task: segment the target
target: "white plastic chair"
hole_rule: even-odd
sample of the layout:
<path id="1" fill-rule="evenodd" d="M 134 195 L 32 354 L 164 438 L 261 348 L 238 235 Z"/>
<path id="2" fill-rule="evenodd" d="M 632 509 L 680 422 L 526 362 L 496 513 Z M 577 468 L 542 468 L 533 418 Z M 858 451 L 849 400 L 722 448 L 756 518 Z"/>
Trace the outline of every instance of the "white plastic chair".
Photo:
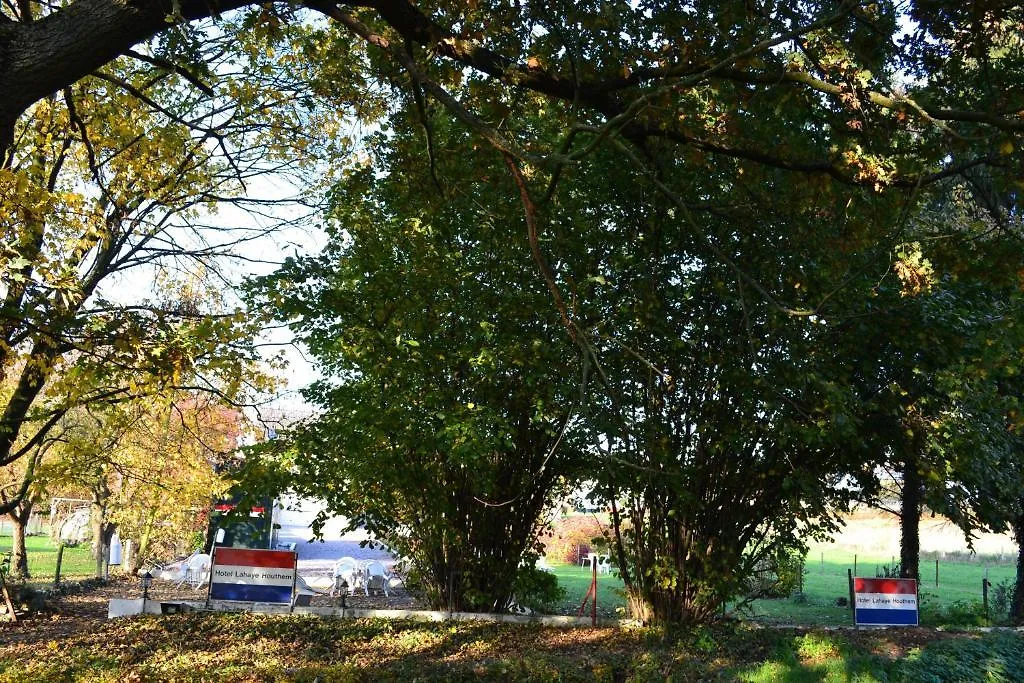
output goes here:
<path id="1" fill-rule="evenodd" d="M 364 592 L 368 598 L 371 590 L 378 591 L 382 591 L 386 597 L 389 597 L 388 590 L 388 579 L 383 564 L 378 561 L 371 561 L 366 564 L 365 571 Z"/>
<path id="2" fill-rule="evenodd" d="M 598 556 L 597 561 L 597 569 L 599 574 L 610 574 L 611 571 L 610 556 L 611 555 L 606 554 Z"/>
<path id="3" fill-rule="evenodd" d="M 211 569 L 211 555 L 203 553 L 195 553 L 186 560 L 184 564 L 184 573 L 176 587 L 186 583 L 193 588 L 197 588 L 205 584 L 209 581 Z"/>
<path id="4" fill-rule="evenodd" d="M 342 583 L 345 583 L 350 595 L 361 582 L 363 572 L 359 564 L 354 558 L 346 556 L 338 560 L 333 569 L 333 586 L 331 591 L 331 595 L 340 594 Z"/>

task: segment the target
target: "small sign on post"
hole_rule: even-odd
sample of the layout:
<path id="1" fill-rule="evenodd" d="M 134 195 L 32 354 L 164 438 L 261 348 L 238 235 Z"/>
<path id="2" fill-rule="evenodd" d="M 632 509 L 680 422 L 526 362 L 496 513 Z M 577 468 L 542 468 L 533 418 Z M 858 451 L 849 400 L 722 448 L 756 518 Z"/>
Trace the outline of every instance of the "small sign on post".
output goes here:
<path id="1" fill-rule="evenodd" d="M 293 551 L 259 550 L 219 547 L 214 550 L 211 573 L 209 600 L 290 604 L 293 598 L 296 576 L 297 554 Z"/>
<path id="2" fill-rule="evenodd" d="M 918 625 L 919 621 L 918 588 L 917 581 L 913 579 L 875 578 L 858 578 L 853 579 L 855 596 L 854 611 L 855 625 L 889 626 L 894 625 Z"/>

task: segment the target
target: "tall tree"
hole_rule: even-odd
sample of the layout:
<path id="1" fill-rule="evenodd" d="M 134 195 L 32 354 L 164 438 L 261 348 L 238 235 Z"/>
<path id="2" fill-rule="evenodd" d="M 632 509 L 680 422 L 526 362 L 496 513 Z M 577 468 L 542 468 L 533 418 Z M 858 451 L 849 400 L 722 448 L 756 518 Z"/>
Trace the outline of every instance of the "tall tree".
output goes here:
<path id="1" fill-rule="evenodd" d="M 231 97 L 207 98 L 212 87 L 191 72 L 182 72 L 138 52 L 40 102 L 18 123 L 16 143 L 0 176 L 0 227 L 3 231 L 0 338 L 0 370 L 14 386 L 0 407 L 0 464 L 13 463 L 29 453 L 66 411 L 91 402 L 123 400 L 180 383 L 181 378 L 242 401 L 246 366 L 258 360 L 250 339 L 258 328 L 257 317 L 243 313 L 229 295 L 221 294 L 215 311 L 163 293 L 164 283 L 192 277 L 211 293 L 229 288 L 235 279 L 231 258 L 247 264 L 267 259 L 249 250 L 249 243 L 302 217 L 302 204 L 269 189 L 248 197 L 249 187 L 268 174 L 306 184 L 313 196 L 323 191 L 310 177 L 315 165 L 347 147 L 343 138 L 315 146 L 310 141 L 338 125 L 331 115 L 299 103 L 275 61 L 265 54 L 236 69 L 230 62 L 245 47 L 222 36 L 166 36 L 165 44 L 205 58 L 205 78 Z M 230 205 L 233 215 L 219 220 L 210 214 Z"/>
<path id="2" fill-rule="evenodd" d="M 855 435 L 856 397 L 830 374 L 831 358 L 821 345 L 829 317 L 843 313 L 847 302 L 864 296 L 862 283 L 848 283 L 850 270 L 865 267 L 860 245 L 879 239 L 887 219 L 900 211 L 894 198 L 843 188 L 841 184 L 789 183 L 781 174 L 709 159 L 691 169 L 652 147 L 644 164 L 652 172 L 623 170 L 621 148 L 598 152 L 603 163 L 563 181 L 546 218 L 559 237 L 548 244 L 561 265 L 561 283 L 585 338 L 584 350 L 593 365 L 587 426 L 601 454 L 595 458 L 598 489 L 612 509 L 621 571 L 635 616 L 653 623 L 700 622 L 715 618 L 724 602 L 741 594 L 753 572 L 800 548 L 806 534 L 829 529 L 847 496 L 837 485 L 844 468 L 861 456 L 844 444 Z M 658 185 L 662 199 L 650 197 Z"/>
<path id="3" fill-rule="evenodd" d="M 953 519 L 969 539 L 976 530 L 987 527 L 1005 528 L 1008 508 L 1005 499 L 993 491 L 1016 488 L 1015 470 L 1006 452 L 1011 448 L 1005 422 L 1012 404 L 999 388 L 1019 351 L 1019 221 L 980 201 L 976 189 L 954 184 L 932 194 L 905 220 L 904 242 L 895 246 L 895 262 L 881 277 L 869 272 L 872 296 L 867 301 L 850 301 L 848 313 L 831 321 L 822 343 L 833 349 L 837 379 L 852 387 L 858 402 L 859 437 L 854 445 L 864 450 L 864 469 L 856 473 L 864 499 L 899 516 L 901 527 L 901 572 L 908 578 L 918 577 L 919 519 L 925 507 Z M 879 253 L 878 263 L 888 260 Z"/>
<path id="4" fill-rule="evenodd" d="M 217 470 L 234 455 L 242 427 L 239 412 L 207 395 L 171 392 L 166 395 L 92 409 L 83 407 L 68 414 L 61 423 L 65 431 L 50 460 L 40 467 L 39 476 L 42 485 L 74 490 L 91 501 L 94 551 L 100 576 L 104 573 L 114 532 L 131 545 L 131 553 L 126 558 L 125 570 L 132 574 L 142 563 L 175 556 L 205 535 L 200 512 L 227 489 L 229 483 Z"/>
<path id="5" fill-rule="evenodd" d="M 329 511 L 367 529 L 395 552 L 409 558 L 432 606 L 449 610 L 505 610 L 513 600 L 530 601 L 538 587 L 554 583 L 532 567 L 544 513 L 579 463 L 570 427 L 579 408 L 578 369 L 556 312 L 546 306 L 548 291 L 535 277 L 527 244 L 507 239 L 509 215 L 518 221 L 518 206 L 501 195 L 510 181 L 499 156 L 463 157 L 455 151 L 467 133 L 437 125 L 435 164 L 418 154 L 416 118 L 398 122 L 387 143 L 391 151 L 375 165 L 353 171 L 335 191 L 331 238 L 320 256 L 295 260 L 263 283 L 261 300 L 287 318 L 329 380 L 314 385 L 305 395 L 324 410 L 322 416 L 296 433 L 287 465 L 289 483 L 299 492 L 324 499 Z M 437 193 L 423 193 L 422 186 L 438 181 Z"/>

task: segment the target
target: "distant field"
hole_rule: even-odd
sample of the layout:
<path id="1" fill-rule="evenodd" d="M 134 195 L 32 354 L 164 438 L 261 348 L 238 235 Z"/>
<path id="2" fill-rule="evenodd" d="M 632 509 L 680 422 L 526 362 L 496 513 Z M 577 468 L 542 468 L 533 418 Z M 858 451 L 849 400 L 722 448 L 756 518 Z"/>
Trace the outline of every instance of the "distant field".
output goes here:
<path id="1" fill-rule="evenodd" d="M 846 526 L 834 535 L 832 543 L 826 545 L 879 558 L 899 556 L 899 526 L 894 515 L 873 510 L 859 510 L 849 517 Z M 920 534 L 922 554 L 931 558 L 947 559 L 969 555 L 970 551 L 961 531 L 948 520 L 940 516 L 932 517 L 922 516 Z M 1017 546 L 1012 536 L 1008 534 L 981 533 L 977 535 L 973 543 L 976 561 L 1014 562 L 1017 554 Z"/>
<path id="2" fill-rule="evenodd" d="M 862 512 L 851 517 L 846 527 L 837 534 L 833 542 L 812 544 L 806 560 L 803 598 L 757 600 L 741 614 L 759 621 L 800 625 L 848 625 L 852 623 L 850 608 L 836 605 L 836 599 L 848 597 L 847 569 L 853 569 L 856 561 L 856 575 L 870 577 L 899 560 L 899 529 L 894 517 L 873 512 Z M 977 553 L 971 554 L 961 532 L 942 518 L 924 518 L 922 522 L 922 560 L 919 568 L 922 624 L 938 624 L 978 617 L 982 614 L 982 582 L 986 575 L 993 587 L 1014 580 L 1017 547 L 1009 535 L 983 534 L 975 543 Z M 590 584 L 590 569 L 565 565 L 553 568 L 568 595 L 558 612 L 575 614 Z M 612 617 L 620 614 L 625 607 L 621 582 L 616 576 L 599 577 L 598 615 Z M 994 589 L 990 589 L 990 611 L 994 618 Z M 935 581 L 937 559 L 938 563 L 938 586 Z"/>
<path id="3" fill-rule="evenodd" d="M 57 547 L 48 536 L 28 536 L 26 541 L 31 579 L 32 583 L 52 583 L 55 575 L 57 552 Z M 88 543 L 77 547 L 66 547 L 62 558 L 61 575 L 62 579 L 73 579 L 84 578 L 95 575 L 95 561 L 92 557 Z M 0 535 L 0 554 L 8 552 L 12 549 L 12 539 L 10 535 Z"/>

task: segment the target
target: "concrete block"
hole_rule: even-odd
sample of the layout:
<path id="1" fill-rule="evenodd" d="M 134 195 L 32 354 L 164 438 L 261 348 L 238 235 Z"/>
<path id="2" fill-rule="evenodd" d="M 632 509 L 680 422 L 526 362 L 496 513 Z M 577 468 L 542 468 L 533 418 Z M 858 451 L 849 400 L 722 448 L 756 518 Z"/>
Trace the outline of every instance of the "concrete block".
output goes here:
<path id="1" fill-rule="evenodd" d="M 159 601 L 151 600 L 146 600 L 143 607 L 143 599 L 111 599 L 108 608 L 108 619 L 121 617 L 138 615 L 144 612 L 148 614 L 162 614 L 161 604 Z"/>

